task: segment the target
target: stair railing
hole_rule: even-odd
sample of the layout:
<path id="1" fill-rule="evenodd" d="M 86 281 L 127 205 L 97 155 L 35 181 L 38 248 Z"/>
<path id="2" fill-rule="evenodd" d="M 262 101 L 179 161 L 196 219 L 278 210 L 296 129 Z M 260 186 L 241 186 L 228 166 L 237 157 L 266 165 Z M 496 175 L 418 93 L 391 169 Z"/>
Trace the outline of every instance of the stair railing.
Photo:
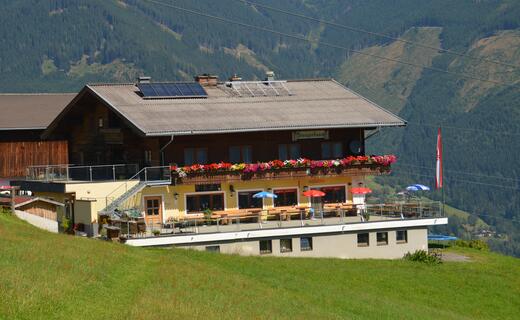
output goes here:
<path id="1" fill-rule="evenodd" d="M 134 175 L 127 180 L 122 184 L 117 187 L 112 191 L 106 195 L 105 200 L 106 205 L 104 209 L 105 210 L 115 201 L 121 196 L 128 192 L 131 188 L 128 187 L 129 183 L 138 180 L 142 182 L 146 183 L 150 181 L 159 181 L 156 179 L 149 179 L 150 177 L 149 170 L 169 170 L 170 166 L 156 166 L 154 167 L 146 167 L 140 170 Z M 119 197 L 113 196 L 116 192 L 120 192 L 124 186 L 124 193 L 123 191 Z M 171 183 L 171 174 L 169 174 L 169 179 Z M 164 180 L 158 179 L 161 181 L 168 181 L 164 179 Z M 109 199 L 113 199 L 110 201 L 109 203 Z M 144 179 L 141 178 L 144 176 Z"/>

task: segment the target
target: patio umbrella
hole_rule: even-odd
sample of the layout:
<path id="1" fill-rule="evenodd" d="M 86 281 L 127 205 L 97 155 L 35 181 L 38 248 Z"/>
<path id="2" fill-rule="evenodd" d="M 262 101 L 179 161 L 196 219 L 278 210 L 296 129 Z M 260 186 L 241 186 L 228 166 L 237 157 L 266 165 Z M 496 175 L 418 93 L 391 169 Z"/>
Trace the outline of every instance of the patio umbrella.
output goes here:
<path id="1" fill-rule="evenodd" d="M 429 191 L 430 189 L 429 187 L 421 184 L 415 184 L 407 187 L 406 188 L 407 191 Z"/>
<path id="2" fill-rule="evenodd" d="M 325 193 L 319 190 L 311 189 L 312 190 L 308 190 L 304 192 L 303 191 L 303 195 L 307 197 L 321 197 L 325 196 Z"/>
<path id="3" fill-rule="evenodd" d="M 253 195 L 253 198 L 276 198 L 279 197 L 275 194 L 270 192 L 264 191 L 260 192 L 259 192 Z"/>
<path id="4" fill-rule="evenodd" d="M 355 187 L 357 188 L 352 188 L 351 191 L 352 194 L 367 194 L 372 192 L 373 191 L 369 188 L 363 187 Z"/>

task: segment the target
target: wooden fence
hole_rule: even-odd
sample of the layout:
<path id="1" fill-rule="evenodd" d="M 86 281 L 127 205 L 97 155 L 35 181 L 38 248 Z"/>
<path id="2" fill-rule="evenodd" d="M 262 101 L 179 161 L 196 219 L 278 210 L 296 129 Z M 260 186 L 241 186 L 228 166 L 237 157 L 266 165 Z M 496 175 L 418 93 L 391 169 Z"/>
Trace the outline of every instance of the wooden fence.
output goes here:
<path id="1" fill-rule="evenodd" d="M 67 141 L 38 141 L 36 142 L 0 142 L 0 178 L 26 177 L 26 167 L 35 165 L 68 164 L 68 146 Z"/>

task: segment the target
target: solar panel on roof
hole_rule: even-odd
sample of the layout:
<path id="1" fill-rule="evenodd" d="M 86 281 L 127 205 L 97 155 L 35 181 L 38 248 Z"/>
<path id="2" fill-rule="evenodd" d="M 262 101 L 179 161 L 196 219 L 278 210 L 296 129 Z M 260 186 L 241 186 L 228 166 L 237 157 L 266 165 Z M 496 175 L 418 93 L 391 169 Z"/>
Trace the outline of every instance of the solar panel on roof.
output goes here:
<path id="1" fill-rule="evenodd" d="M 142 94 L 145 99 L 158 98 L 174 98 L 197 97 L 207 97 L 207 94 L 203 87 L 198 83 L 141 83 L 137 85 Z"/>
<path id="2" fill-rule="evenodd" d="M 139 84 L 139 86 L 138 86 L 143 95 L 143 96 L 147 97 L 148 96 L 155 96 L 157 95 L 153 87 L 148 84 Z"/>

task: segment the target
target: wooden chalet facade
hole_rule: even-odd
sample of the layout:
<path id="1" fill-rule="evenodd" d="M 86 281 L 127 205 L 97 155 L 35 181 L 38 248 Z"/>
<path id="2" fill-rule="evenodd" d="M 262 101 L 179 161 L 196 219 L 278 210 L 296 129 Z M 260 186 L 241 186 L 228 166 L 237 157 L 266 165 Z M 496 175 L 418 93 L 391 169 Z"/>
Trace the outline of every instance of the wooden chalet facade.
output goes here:
<path id="1" fill-rule="evenodd" d="M 43 141 L 40 136 L 51 122 L 73 98 L 75 94 L 0 94 L 0 178 L 25 177 L 27 167 L 37 165 L 62 164 L 69 163 L 68 156 L 67 142 L 63 140 L 57 140 Z"/>

